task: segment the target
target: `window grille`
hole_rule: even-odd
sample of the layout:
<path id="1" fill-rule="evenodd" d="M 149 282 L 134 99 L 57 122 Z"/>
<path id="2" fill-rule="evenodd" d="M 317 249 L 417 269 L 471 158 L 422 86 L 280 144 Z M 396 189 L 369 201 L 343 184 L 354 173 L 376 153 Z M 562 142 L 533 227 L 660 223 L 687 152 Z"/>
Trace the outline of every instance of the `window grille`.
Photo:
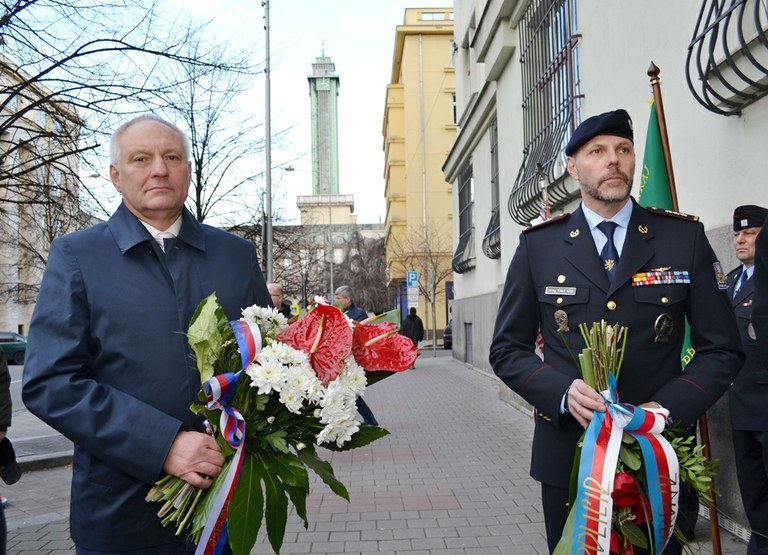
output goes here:
<path id="1" fill-rule="evenodd" d="M 524 158 L 511 191 L 508 206 L 512 219 L 524 226 L 539 215 L 541 204 L 541 192 L 538 173 L 540 164 L 549 177 L 548 198 L 553 208 L 561 207 L 573 198 L 576 193 L 568 191 L 564 184 L 565 166 L 563 151 L 580 117 L 580 90 L 577 46 L 579 37 L 577 33 L 576 0 L 531 0 L 519 25 L 523 98 L 523 114 Z"/>
<path id="2" fill-rule="evenodd" d="M 472 165 L 469 161 L 460 173 L 458 194 L 459 206 L 459 242 L 452 260 L 452 268 L 457 273 L 465 273 L 475 267 L 474 244 L 474 182 Z"/>
<path id="3" fill-rule="evenodd" d="M 686 60 L 686 77 L 689 88 L 695 99 L 707 109 L 720 115 L 738 115 L 743 108 L 768 95 L 768 4 L 763 0 L 703 0 Z"/>
<path id="4" fill-rule="evenodd" d="M 490 152 L 490 163 L 491 175 L 490 182 L 491 204 L 492 209 L 489 223 L 484 237 L 482 246 L 484 254 L 489 258 L 494 259 L 499 258 L 501 253 L 500 236 L 500 210 L 499 177 L 498 134 L 498 125 L 495 118 L 489 126 Z"/>

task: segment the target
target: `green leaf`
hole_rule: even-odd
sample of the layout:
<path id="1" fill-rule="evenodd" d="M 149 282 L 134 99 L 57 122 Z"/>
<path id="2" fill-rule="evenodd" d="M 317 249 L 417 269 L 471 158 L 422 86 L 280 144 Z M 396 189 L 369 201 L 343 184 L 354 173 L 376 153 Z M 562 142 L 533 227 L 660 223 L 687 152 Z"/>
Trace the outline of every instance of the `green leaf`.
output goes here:
<path id="1" fill-rule="evenodd" d="M 628 521 L 623 523 L 622 529 L 626 538 L 631 544 L 644 549 L 648 549 L 648 539 L 642 529 L 634 523 Z"/>
<path id="2" fill-rule="evenodd" d="M 281 430 L 276 431 L 265 435 L 260 438 L 260 439 L 267 443 L 273 448 L 278 451 L 286 454 L 290 453 L 285 440 L 286 432 Z"/>
<path id="3" fill-rule="evenodd" d="M 573 534 L 575 523 L 575 509 L 573 506 L 569 512 L 567 520 L 560 539 L 552 555 L 570 555 L 576 552 L 573 545 Z"/>
<path id="4" fill-rule="evenodd" d="M 213 505 L 217 496 L 223 485 L 225 477 L 231 464 L 231 460 L 224 464 L 221 471 L 214 481 L 210 488 L 206 491 L 202 501 L 199 505 L 192 522 L 192 531 L 202 530 L 212 510 Z"/>
<path id="5" fill-rule="evenodd" d="M 619 457 L 622 462 L 630 469 L 636 471 L 640 469 L 642 464 L 642 461 L 640 457 L 630 449 L 626 448 L 623 445 L 619 452 Z"/>
<path id="6" fill-rule="evenodd" d="M 288 500 L 284 486 L 277 476 L 268 472 L 264 472 L 263 479 L 266 495 L 266 501 L 265 508 L 267 535 L 270 543 L 275 553 L 279 553 L 284 537 L 287 522 Z"/>
<path id="7" fill-rule="evenodd" d="M 344 484 L 337 480 L 333 472 L 332 466 L 327 462 L 319 458 L 313 447 L 306 447 L 298 452 L 298 456 L 305 465 L 314 471 L 335 494 L 349 501 L 349 494 Z"/>
<path id="8" fill-rule="evenodd" d="M 305 529 L 308 529 L 308 523 L 306 511 L 306 501 L 309 491 L 308 489 L 304 489 L 300 487 L 296 487 L 285 485 L 285 488 L 296 510 L 296 514 L 302 519 Z"/>
<path id="9" fill-rule="evenodd" d="M 334 443 L 325 443 L 321 446 L 332 451 L 341 452 L 365 446 L 377 440 L 390 434 L 386 429 L 375 426 L 361 424 L 360 429 L 354 434 L 350 440 L 345 443 L 340 447 Z"/>
<path id="10" fill-rule="evenodd" d="M 221 350 L 222 339 L 219 330 L 219 319 L 223 314 L 223 310 L 216 297 L 215 291 L 203 300 L 198 306 L 194 314 L 187 333 L 187 338 L 195 356 L 202 384 L 214 375 L 213 365 L 218 357 Z"/>
<path id="11" fill-rule="evenodd" d="M 290 454 L 271 457 L 267 462 L 267 471 L 273 474 L 278 475 L 284 484 L 292 487 L 296 487 L 304 489 L 308 492 L 310 488 L 309 477 L 305 467 L 301 460 L 297 455 Z"/>
<path id="12" fill-rule="evenodd" d="M 228 514 L 228 523 L 229 543 L 234 555 L 248 555 L 255 544 L 264 514 L 264 497 L 260 480 L 267 474 L 264 470 L 251 456 L 245 453 L 241 469 L 239 479 L 229 505 Z"/>
<path id="13" fill-rule="evenodd" d="M 400 372 L 389 371 L 385 371 L 371 371 L 366 373 L 367 386 L 370 386 L 382 380 L 391 376 L 399 373 Z"/>

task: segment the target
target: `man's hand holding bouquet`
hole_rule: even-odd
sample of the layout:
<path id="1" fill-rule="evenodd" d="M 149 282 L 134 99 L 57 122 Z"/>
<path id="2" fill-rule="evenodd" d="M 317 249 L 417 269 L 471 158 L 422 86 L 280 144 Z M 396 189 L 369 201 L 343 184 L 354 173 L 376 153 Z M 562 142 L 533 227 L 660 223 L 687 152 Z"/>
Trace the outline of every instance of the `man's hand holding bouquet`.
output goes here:
<path id="1" fill-rule="evenodd" d="M 149 492 L 146 500 L 162 503 L 158 514 L 165 525 L 176 527 L 176 534 L 188 533 L 198 545 L 197 553 L 219 553 L 228 542 L 235 555 L 248 554 L 255 543 L 263 520 L 266 524 L 267 536 L 275 552 L 281 549 L 286 526 L 289 500 L 307 527 L 306 500 L 310 489 L 307 469 L 312 469 L 334 493 L 348 500 L 349 495 L 344 485 L 335 478 L 331 465 L 317 456 L 316 445 L 339 451 L 362 447 L 388 434 L 384 429 L 359 423 L 356 419 L 356 398 L 364 393 L 366 385 L 410 367 L 418 354 L 410 340 L 396 333 L 395 325 L 377 317 L 356 323 L 318 297 L 307 314 L 291 324 L 273 308 L 247 307 L 240 320 L 229 322 L 214 294 L 200 302 L 187 332 L 201 378 L 200 402 L 190 408 L 204 417 L 225 458 L 225 465 L 209 490 L 198 490 L 177 476 L 164 476 Z"/>
<path id="2" fill-rule="evenodd" d="M 577 449 L 571 480 L 569 517 L 562 536 L 555 551 L 555 555 L 608 553 L 623 555 L 633 555 L 641 549 L 660 554 L 674 534 L 681 481 L 687 483 L 705 502 L 712 493 L 714 467 L 702 454 L 703 447 L 693 445 L 695 439 L 688 433 L 667 425 L 668 411 L 652 401 L 638 406 L 619 403 L 617 388 L 628 332 L 627 328 L 602 321 L 589 327 L 585 323 L 579 326 L 586 348 L 575 357 L 570 353 L 580 371 L 583 383 L 576 381 L 566 397 L 576 402 L 568 410 L 586 429 Z M 590 406 L 593 411 L 590 418 L 588 414 Z M 676 535 L 684 543 L 682 534 Z"/>

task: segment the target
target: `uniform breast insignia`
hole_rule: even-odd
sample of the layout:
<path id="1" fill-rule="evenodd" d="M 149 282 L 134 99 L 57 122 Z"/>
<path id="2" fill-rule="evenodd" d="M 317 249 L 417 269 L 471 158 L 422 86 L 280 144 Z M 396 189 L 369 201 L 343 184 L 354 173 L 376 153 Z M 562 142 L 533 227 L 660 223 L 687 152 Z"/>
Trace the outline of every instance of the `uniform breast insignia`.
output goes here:
<path id="1" fill-rule="evenodd" d="M 573 229 L 569 234 L 571 238 L 577 238 L 580 232 L 579 229 Z"/>
<path id="2" fill-rule="evenodd" d="M 698 216 L 691 215 L 679 212 L 663 209 L 653 207 L 649 207 L 645 209 L 655 214 L 666 216 L 674 217 L 680 219 L 692 222 L 698 222 L 699 220 Z"/>
<path id="3" fill-rule="evenodd" d="M 558 332 L 568 332 L 569 330 L 568 321 L 568 317 L 567 313 L 563 310 L 559 309 L 554 314 L 554 320 L 558 327 Z"/>
<path id="4" fill-rule="evenodd" d="M 667 343 L 674 328 L 673 320 L 671 315 L 667 313 L 663 313 L 657 317 L 654 326 L 655 338 L 655 342 L 660 343 Z"/>
<path id="5" fill-rule="evenodd" d="M 714 261 L 713 265 L 716 281 L 718 285 L 718 289 L 724 291 L 728 289 L 728 280 L 727 276 L 723 271 L 722 267 L 719 261 Z"/>
<path id="6" fill-rule="evenodd" d="M 638 227 L 638 231 L 642 234 L 646 234 L 648 233 L 648 229 L 647 226 L 640 224 Z"/>
<path id="7" fill-rule="evenodd" d="M 754 300 L 750 299 L 742 303 L 742 307 L 750 307 L 753 305 L 753 301 Z"/>
<path id="8" fill-rule="evenodd" d="M 667 267 L 634 274 L 632 277 L 632 283 L 633 287 L 638 287 L 654 285 L 683 284 L 690 284 L 690 273 L 686 270 L 681 270 L 671 271 Z"/>

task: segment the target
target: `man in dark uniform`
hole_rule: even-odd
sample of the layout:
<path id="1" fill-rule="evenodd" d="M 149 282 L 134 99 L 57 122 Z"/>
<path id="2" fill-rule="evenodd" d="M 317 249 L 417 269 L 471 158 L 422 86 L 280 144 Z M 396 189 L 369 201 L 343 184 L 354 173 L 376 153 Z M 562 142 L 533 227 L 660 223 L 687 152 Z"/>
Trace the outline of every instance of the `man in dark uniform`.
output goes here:
<path id="1" fill-rule="evenodd" d="M 752 320 L 756 336 L 756 343 L 758 355 L 764 365 L 768 366 L 768 219 L 766 219 L 756 240 L 755 261 L 755 273 L 757 277 L 754 279 L 755 293 L 755 299 L 753 305 Z"/>
<path id="2" fill-rule="evenodd" d="M 768 555 L 768 367 L 757 356 L 755 329 L 751 320 L 755 289 L 754 265 L 756 239 L 768 215 L 768 210 L 760 206 L 746 205 L 735 208 L 733 219 L 733 241 L 737 258 L 743 263 L 728 275 L 728 291 L 736 317 L 746 357 L 746 361 L 734 382 L 729 395 L 733 442 L 737 475 L 744 508 L 751 528 L 753 532 L 747 550 L 747 555 Z"/>
<path id="3" fill-rule="evenodd" d="M 735 320 L 726 293 L 725 277 L 705 235 L 703 226 L 690 216 L 640 207 L 630 196 L 635 160 L 631 121 L 626 111 L 618 110 L 586 119 L 575 131 L 566 148 L 569 175 L 579 182 L 582 204 L 573 214 L 561 216 L 524 231 L 509 268 L 496 322 L 489 358 L 496 375 L 536 409 L 530 476 L 542 483 L 542 501 L 549 548 L 552 552 L 561 535 L 567 516 L 568 486 L 577 442 L 595 411 L 605 411 L 603 399 L 579 377 L 579 373 L 558 333 L 559 329 L 574 353 L 585 347 L 577 325 L 604 320 L 629 327 L 628 341 L 618 387 L 620 402 L 669 409 L 671 419 L 690 427 L 723 394 L 744 361 Z M 691 339 L 697 354 L 682 373 L 680 358 L 687 317 L 691 325 Z M 544 362 L 533 351 L 539 328 L 544 342 Z M 680 545 L 675 542 L 664 553 L 680 552 Z"/>

